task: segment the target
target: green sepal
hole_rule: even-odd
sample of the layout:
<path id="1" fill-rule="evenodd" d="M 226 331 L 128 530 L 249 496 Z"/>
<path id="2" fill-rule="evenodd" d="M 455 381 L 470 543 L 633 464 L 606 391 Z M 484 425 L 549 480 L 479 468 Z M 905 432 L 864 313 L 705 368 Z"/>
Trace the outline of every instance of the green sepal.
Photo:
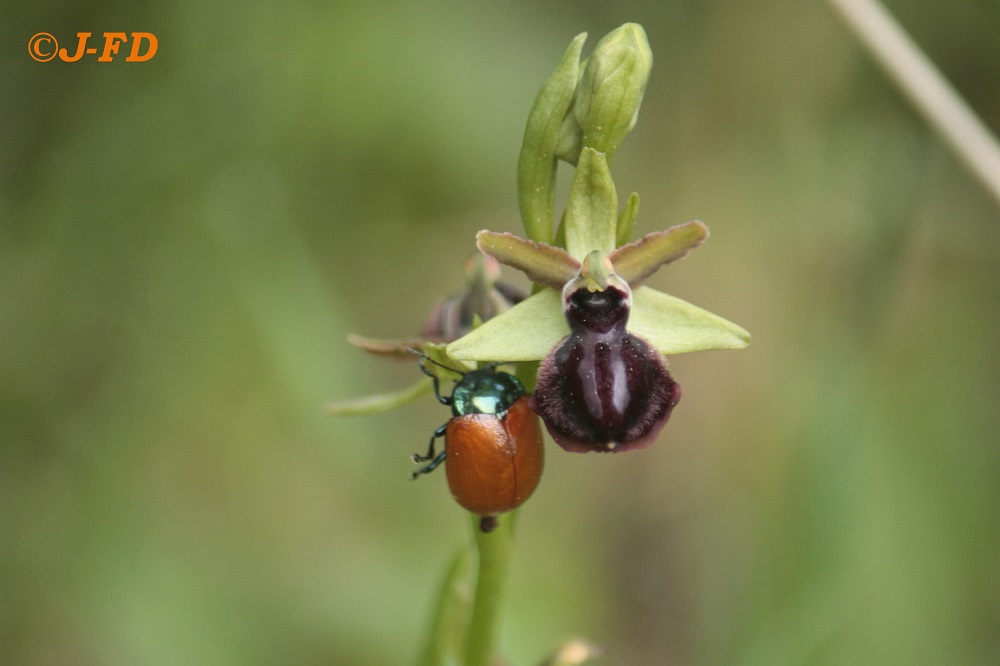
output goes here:
<path id="1" fill-rule="evenodd" d="M 347 336 L 348 343 L 374 355 L 401 360 L 413 360 L 414 353 L 422 350 L 426 342 L 425 340 L 416 338 L 406 339 L 390 339 L 372 338 L 352 333 Z"/>
<path id="2" fill-rule="evenodd" d="M 561 294 L 551 289 L 546 288 L 503 313 L 486 322 L 482 326 L 448 345 L 447 352 L 451 358 L 463 361 L 536 361 L 545 357 L 552 347 L 570 332 L 563 313 Z"/>
<path id="3" fill-rule="evenodd" d="M 386 412 L 416 401 L 432 391 L 432 384 L 430 379 L 425 377 L 409 387 L 397 391 L 335 401 L 329 403 L 324 407 L 328 413 L 339 416 L 353 416 L 377 414 Z"/>
<path id="4" fill-rule="evenodd" d="M 538 93 L 528 118 L 518 163 L 518 197 L 520 211 L 527 235 L 533 240 L 552 243 L 553 239 L 555 178 L 557 163 L 556 152 L 563 120 L 570 111 L 578 82 L 580 54 L 586 37 L 584 32 L 573 39 L 556 69 Z"/>
<path id="5" fill-rule="evenodd" d="M 566 246 L 570 255 L 579 261 L 593 250 L 609 253 L 615 248 L 618 210 L 617 195 L 605 155 L 591 148 L 585 148 L 582 152 L 569 193 L 565 220 Z"/>
<path id="6" fill-rule="evenodd" d="M 664 355 L 718 349 L 737 349 L 746 347 L 750 342 L 750 334 L 741 327 L 723 318 L 677 298 L 647 287 L 640 287 L 633 292 L 633 307 L 628 326 L 630 332 L 643 338 Z"/>

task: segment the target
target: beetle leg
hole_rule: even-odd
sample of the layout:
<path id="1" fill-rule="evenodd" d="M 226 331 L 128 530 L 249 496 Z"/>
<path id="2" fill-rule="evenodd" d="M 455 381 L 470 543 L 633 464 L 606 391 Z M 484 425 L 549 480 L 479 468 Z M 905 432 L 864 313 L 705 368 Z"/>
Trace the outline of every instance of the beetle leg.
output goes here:
<path id="1" fill-rule="evenodd" d="M 443 404 L 447 406 L 451 406 L 453 400 L 448 396 L 442 396 L 440 392 L 439 379 L 436 374 L 427 369 L 425 365 L 425 361 L 426 357 L 421 356 L 419 363 L 419 367 L 423 373 L 432 378 L 435 396 Z M 429 459 L 432 456 L 428 456 Z"/>
<path id="2" fill-rule="evenodd" d="M 428 449 L 426 455 L 422 455 L 415 453 L 411 456 L 411 460 L 415 463 L 421 463 L 433 460 L 437 457 L 435 453 L 435 440 L 442 437 L 446 434 L 448 422 L 436 429 L 430 439 Z M 420 473 L 425 473 L 433 470 L 441 461 L 437 461 L 430 469 L 420 471 Z"/>
<path id="3" fill-rule="evenodd" d="M 442 450 L 430 463 L 411 473 L 411 478 L 416 479 L 422 474 L 426 474 L 432 472 L 439 465 L 444 462 L 447 454 L 446 450 Z"/>

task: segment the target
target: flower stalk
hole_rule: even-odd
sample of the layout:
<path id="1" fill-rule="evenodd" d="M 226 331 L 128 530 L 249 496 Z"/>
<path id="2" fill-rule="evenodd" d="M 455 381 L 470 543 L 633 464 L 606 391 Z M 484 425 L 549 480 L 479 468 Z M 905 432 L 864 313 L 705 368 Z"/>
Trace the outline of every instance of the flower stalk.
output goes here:
<path id="1" fill-rule="evenodd" d="M 478 554 L 478 571 L 472 610 L 469 622 L 464 664 L 468 666 L 489 666 L 493 658 L 499 651 L 503 614 L 507 599 L 511 567 L 513 560 L 515 527 L 517 510 L 505 515 L 496 529 L 488 533 L 479 530 L 479 517 L 472 516 L 472 529 Z"/>

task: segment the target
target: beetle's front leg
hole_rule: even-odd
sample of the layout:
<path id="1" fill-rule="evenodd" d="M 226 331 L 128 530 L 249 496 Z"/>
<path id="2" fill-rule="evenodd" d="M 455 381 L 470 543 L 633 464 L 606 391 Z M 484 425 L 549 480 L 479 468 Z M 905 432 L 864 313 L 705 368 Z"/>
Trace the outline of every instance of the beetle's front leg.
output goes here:
<path id="1" fill-rule="evenodd" d="M 421 474 L 425 474 L 431 472 L 444 461 L 446 454 L 446 449 L 439 454 L 435 454 L 435 441 L 440 438 L 445 436 L 448 424 L 447 422 L 435 430 L 430 440 L 426 455 L 415 453 L 411 456 L 411 460 L 416 464 L 431 461 L 429 464 L 412 473 L 411 477 L 415 479 Z"/>

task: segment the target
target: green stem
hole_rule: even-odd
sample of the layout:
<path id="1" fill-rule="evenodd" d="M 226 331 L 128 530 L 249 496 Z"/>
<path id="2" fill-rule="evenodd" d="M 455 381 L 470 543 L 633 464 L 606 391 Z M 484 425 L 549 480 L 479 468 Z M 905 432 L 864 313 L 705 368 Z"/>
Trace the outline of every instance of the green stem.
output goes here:
<path id="1" fill-rule="evenodd" d="M 474 602 L 469 625 L 464 666 L 489 666 L 498 649 L 511 564 L 513 559 L 514 533 L 517 511 L 500 516 L 498 528 L 486 534 L 480 530 L 480 518 L 473 515 L 471 521 L 479 557 Z"/>

